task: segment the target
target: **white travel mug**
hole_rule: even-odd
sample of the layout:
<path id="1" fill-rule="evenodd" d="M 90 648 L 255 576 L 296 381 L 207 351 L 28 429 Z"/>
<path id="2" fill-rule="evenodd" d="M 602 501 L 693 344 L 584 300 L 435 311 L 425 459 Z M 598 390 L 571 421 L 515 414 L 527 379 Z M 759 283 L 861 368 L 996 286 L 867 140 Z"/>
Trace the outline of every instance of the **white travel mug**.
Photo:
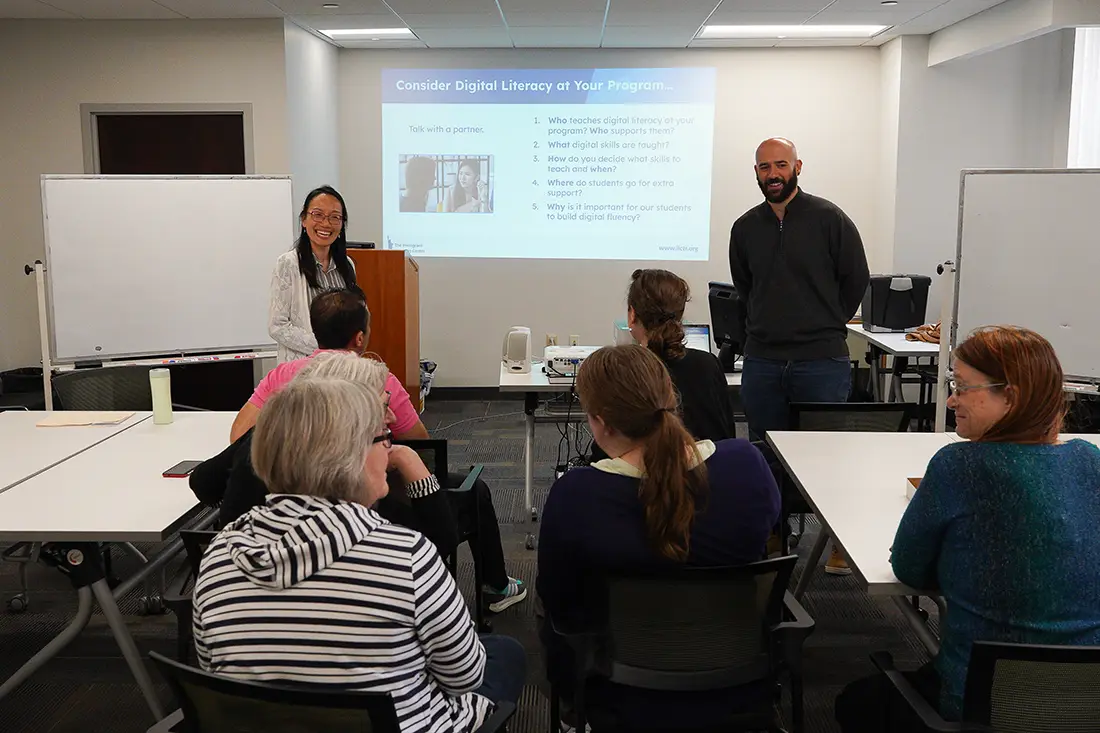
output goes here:
<path id="1" fill-rule="evenodd" d="M 172 400 L 171 395 L 170 371 L 164 367 L 150 370 L 149 375 L 153 409 L 153 423 L 159 425 L 169 424 L 173 422 Z"/>

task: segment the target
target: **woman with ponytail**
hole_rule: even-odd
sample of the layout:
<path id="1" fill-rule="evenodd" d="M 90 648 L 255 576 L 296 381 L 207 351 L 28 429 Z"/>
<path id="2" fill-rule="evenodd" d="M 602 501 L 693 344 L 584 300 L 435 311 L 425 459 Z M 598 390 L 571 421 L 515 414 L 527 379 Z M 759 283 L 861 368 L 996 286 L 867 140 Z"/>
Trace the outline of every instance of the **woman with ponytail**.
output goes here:
<path id="1" fill-rule="evenodd" d="M 609 573 L 673 567 L 738 565 L 763 559 L 767 539 L 779 516 L 780 496 L 773 476 L 761 452 L 745 440 L 695 441 L 678 415 L 678 398 L 665 365 L 651 350 L 636 344 L 601 348 L 584 361 L 577 376 L 577 390 L 595 441 L 609 457 L 590 466 L 570 470 L 554 483 L 544 509 L 539 546 L 537 589 L 548 617 L 541 636 L 547 647 L 548 674 L 568 698 L 573 664 L 568 650 L 555 641 L 548 622 L 570 629 L 600 628 L 605 622 L 601 588 Z M 592 703 L 612 708 L 625 729 L 661 723 L 718 720 L 745 702 L 745 697 L 727 691 L 714 695 L 638 692 L 605 684 L 587 691 Z"/>
<path id="2" fill-rule="evenodd" d="M 733 416 L 725 375 L 717 358 L 712 353 L 684 347 L 685 334 L 682 322 L 685 307 L 690 298 L 690 290 L 686 281 L 670 271 L 657 269 L 640 269 L 634 271 L 628 293 L 628 325 L 635 342 L 649 349 L 665 363 L 679 397 L 678 409 L 685 426 L 695 439 L 721 440 L 735 436 Z"/>

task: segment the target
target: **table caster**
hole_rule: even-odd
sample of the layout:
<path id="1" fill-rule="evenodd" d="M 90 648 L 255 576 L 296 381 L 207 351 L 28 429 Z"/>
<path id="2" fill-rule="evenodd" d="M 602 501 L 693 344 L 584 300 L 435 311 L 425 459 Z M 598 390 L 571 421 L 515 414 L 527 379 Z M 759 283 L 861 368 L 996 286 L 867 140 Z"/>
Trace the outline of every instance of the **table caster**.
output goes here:
<path id="1" fill-rule="evenodd" d="M 525 541 L 525 548 L 528 550 L 536 550 L 536 539 L 534 533 L 527 533 Z"/>
<path id="2" fill-rule="evenodd" d="M 14 596 L 7 601 L 7 609 L 10 613 L 19 614 L 25 612 L 28 606 L 28 602 L 25 594 L 20 593 Z"/>
<path id="3" fill-rule="evenodd" d="M 164 613 L 166 609 L 162 598 L 158 595 L 144 596 L 139 599 L 139 610 L 141 615 L 160 615 Z"/>

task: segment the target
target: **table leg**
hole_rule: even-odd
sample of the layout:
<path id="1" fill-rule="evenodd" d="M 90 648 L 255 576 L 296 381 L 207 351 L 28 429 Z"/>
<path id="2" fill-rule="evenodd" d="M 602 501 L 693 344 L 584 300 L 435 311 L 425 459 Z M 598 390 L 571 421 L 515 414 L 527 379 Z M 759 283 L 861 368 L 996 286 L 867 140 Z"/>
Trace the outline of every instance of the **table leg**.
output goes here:
<path id="1" fill-rule="evenodd" d="M 0 686 L 0 699 L 4 698 L 40 669 L 49 661 L 58 654 L 74 639 L 83 631 L 89 621 L 92 611 L 92 591 L 90 587 L 83 587 L 78 589 L 78 609 L 75 616 L 68 626 L 21 667 Z"/>
<path id="2" fill-rule="evenodd" d="M 910 604 L 906 596 L 892 596 L 895 603 L 901 611 L 919 639 L 932 656 L 937 656 L 940 646 L 939 641 L 933 634 L 920 614 Z"/>
<path id="3" fill-rule="evenodd" d="M 883 353 L 876 345 L 872 344 L 869 347 L 871 356 L 870 365 L 872 395 L 875 402 L 883 402 L 883 380 L 880 365 Z"/>
<path id="4" fill-rule="evenodd" d="M 91 589 L 106 619 L 114 637 L 156 721 L 165 718 L 165 712 L 153 686 L 152 680 L 121 614 L 111 590 L 105 579 L 101 579 L 91 584 Z"/>
<path id="5" fill-rule="evenodd" d="M 805 592 L 821 558 L 830 538 L 829 532 L 822 526 L 819 530 L 818 535 L 807 559 L 807 562 L 794 592 L 795 599 L 800 601 Z"/>
<path id="6" fill-rule="evenodd" d="M 532 521 L 537 521 L 537 510 L 534 505 L 533 489 L 534 471 L 535 411 L 537 407 L 537 393 L 526 393 L 525 398 L 525 497 L 526 507 Z"/>

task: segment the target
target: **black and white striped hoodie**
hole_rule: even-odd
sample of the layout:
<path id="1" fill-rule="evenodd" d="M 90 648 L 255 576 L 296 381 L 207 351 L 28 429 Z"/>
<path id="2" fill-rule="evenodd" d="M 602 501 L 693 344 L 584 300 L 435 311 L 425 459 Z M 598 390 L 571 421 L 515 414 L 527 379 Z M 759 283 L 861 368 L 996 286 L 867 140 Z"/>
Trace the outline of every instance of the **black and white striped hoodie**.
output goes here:
<path id="1" fill-rule="evenodd" d="M 194 635 L 200 665 L 208 671 L 250 681 L 326 684 L 343 689 L 391 693 L 403 733 L 474 731 L 493 709 L 490 700 L 474 693 L 482 681 L 487 656 L 455 583 L 432 545 L 418 532 L 389 523 L 372 510 L 354 503 L 330 501 L 312 496 L 270 495 L 267 501 L 224 529 L 215 539 L 203 559 L 194 594 Z"/>

